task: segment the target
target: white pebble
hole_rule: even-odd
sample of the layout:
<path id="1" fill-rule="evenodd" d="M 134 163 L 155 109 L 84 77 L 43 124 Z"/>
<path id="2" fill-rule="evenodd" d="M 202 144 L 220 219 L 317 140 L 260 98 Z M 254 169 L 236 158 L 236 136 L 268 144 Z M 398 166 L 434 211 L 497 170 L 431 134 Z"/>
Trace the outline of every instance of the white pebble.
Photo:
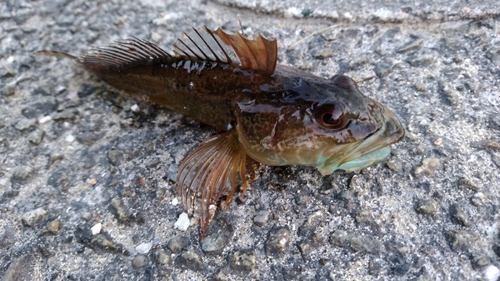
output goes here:
<path id="1" fill-rule="evenodd" d="M 500 276 L 500 271 L 497 267 L 493 265 L 489 265 L 484 271 L 484 273 L 486 280 L 491 281 L 497 281 Z"/>
<path id="2" fill-rule="evenodd" d="M 172 198 L 171 205 L 175 206 L 179 204 L 179 202 L 177 198 L 174 198 L 173 200 Z"/>
<path id="3" fill-rule="evenodd" d="M 10 181 L 6 178 L 1 178 L 0 181 L 0 188 L 7 186 L 7 183 Z"/>
<path id="4" fill-rule="evenodd" d="M 56 93 L 58 94 L 63 92 L 67 89 L 63 86 L 62 85 L 58 86 L 55 90 Z"/>
<path id="5" fill-rule="evenodd" d="M 38 122 L 41 124 L 45 123 L 53 119 L 50 117 L 52 116 L 48 115 L 46 116 L 45 116 L 39 119 Z"/>
<path id="6" fill-rule="evenodd" d="M 136 104 L 135 104 L 131 106 L 131 109 L 133 112 L 137 112 L 136 113 L 140 111 L 140 109 L 138 105 Z"/>
<path id="7" fill-rule="evenodd" d="M 155 32 L 151 32 L 151 39 L 153 42 L 157 42 L 161 40 L 162 39 L 162 35 L 159 33 Z"/>
<path id="8" fill-rule="evenodd" d="M 284 16 L 287 18 L 298 17 L 303 17 L 301 10 L 295 7 L 290 7 L 284 12 Z"/>
<path id="9" fill-rule="evenodd" d="M 67 137 L 66 135 L 65 141 L 70 143 L 74 141 L 75 139 L 76 138 L 72 135 L 68 135 Z"/>
<path id="10" fill-rule="evenodd" d="M 173 227 L 182 231 L 186 231 L 188 228 L 190 224 L 190 221 L 187 213 L 183 212 L 179 217 L 177 221 L 175 223 Z"/>
<path id="11" fill-rule="evenodd" d="M 91 229 L 92 235 L 96 235 L 100 233 L 102 228 L 102 224 L 100 223 L 98 223 L 94 225 Z"/>
<path id="12" fill-rule="evenodd" d="M 135 247 L 136 251 L 140 254 L 147 254 L 152 247 L 153 245 L 152 241 L 147 243 L 143 243 Z"/>

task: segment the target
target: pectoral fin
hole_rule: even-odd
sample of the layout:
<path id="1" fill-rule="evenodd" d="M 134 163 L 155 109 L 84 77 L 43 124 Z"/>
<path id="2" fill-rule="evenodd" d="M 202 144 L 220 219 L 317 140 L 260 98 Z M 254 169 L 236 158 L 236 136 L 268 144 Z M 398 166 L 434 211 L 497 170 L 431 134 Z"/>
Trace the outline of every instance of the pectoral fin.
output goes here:
<path id="1" fill-rule="evenodd" d="M 240 144 L 236 130 L 233 129 L 228 131 L 214 136 L 208 139 L 188 155 L 184 159 L 179 168 L 176 181 L 178 191 L 186 208 L 193 208 L 198 196 L 200 196 L 199 209 L 201 224 L 201 234 L 203 238 L 213 214 L 210 211 L 210 206 L 218 202 L 222 195 L 226 195 L 225 204 L 229 204 L 236 189 L 237 181 L 238 176 L 241 182 L 243 194 L 248 187 L 248 182 L 245 176 L 245 172 L 248 164 L 253 160 L 247 156 Z"/>

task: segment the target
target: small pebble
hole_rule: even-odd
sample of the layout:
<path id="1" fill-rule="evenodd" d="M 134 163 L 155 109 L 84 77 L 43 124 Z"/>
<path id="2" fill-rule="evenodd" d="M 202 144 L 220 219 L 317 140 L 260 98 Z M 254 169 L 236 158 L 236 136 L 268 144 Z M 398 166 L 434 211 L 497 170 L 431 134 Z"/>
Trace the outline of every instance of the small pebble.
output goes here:
<path id="1" fill-rule="evenodd" d="M 467 178 L 463 177 L 464 178 L 460 178 L 458 181 L 459 186 L 461 186 L 475 191 L 479 190 L 479 186 L 477 185 L 471 180 Z"/>
<path id="2" fill-rule="evenodd" d="M 431 199 L 427 199 L 425 200 L 420 200 L 417 205 L 416 207 L 416 211 L 419 213 L 424 214 L 432 214 L 436 212 L 437 210 L 437 203 L 435 200 Z"/>
<path id="3" fill-rule="evenodd" d="M 461 206 L 455 205 L 457 206 L 453 206 L 452 211 L 452 216 L 456 221 L 458 223 L 463 226 L 467 227 L 470 226 L 470 223 L 466 215 L 460 207 Z"/>
<path id="4" fill-rule="evenodd" d="M 32 168 L 28 166 L 19 166 L 21 167 L 17 167 L 13 170 L 11 178 L 11 183 L 12 181 L 19 182 L 26 182 L 29 177 L 34 173 L 33 168 Z"/>
<path id="5" fill-rule="evenodd" d="M 175 206 L 179 204 L 179 202 L 177 198 L 173 198 L 171 202 L 171 205 Z"/>
<path id="6" fill-rule="evenodd" d="M 337 196 L 338 199 L 347 201 L 351 199 L 352 197 L 352 195 L 350 191 L 348 190 L 344 190 L 340 192 Z"/>
<path id="7" fill-rule="evenodd" d="M 56 94 L 60 94 L 66 90 L 66 87 L 62 85 L 60 85 L 56 87 L 55 90 Z"/>
<path id="8" fill-rule="evenodd" d="M 482 269 L 489 265 L 491 262 L 489 257 L 485 254 L 480 254 L 476 256 L 474 256 L 473 261 L 473 265 L 475 269 Z"/>
<path id="9" fill-rule="evenodd" d="M 51 119 L 52 121 L 52 117 L 49 115 L 42 117 L 38 120 L 39 125 L 40 124 L 42 124 L 50 121 Z"/>
<path id="10" fill-rule="evenodd" d="M 56 220 L 52 220 L 47 226 L 47 231 L 52 234 L 57 234 L 61 228 L 61 224 L 60 221 Z"/>
<path id="11" fill-rule="evenodd" d="M 439 166 L 440 162 L 440 159 L 431 157 L 427 158 L 425 158 L 422 162 L 423 165 L 431 168 L 435 168 Z"/>
<path id="12" fill-rule="evenodd" d="M 334 53 L 332 49 L 330 49 L 326 48 L 328 49 L 323 49 L 318 51 L 314 54 L 314 58 L 322 60 L 333 57 Z"/>
<path id="13" fill-rule="evenodd" d="M 152 241 L 147 243 L 142 243 L 135 247 L 136 251 L 140 254 L 147 254 L 151 249 L 153 245 Z"/>
<path id="14" fill-rule="evenodd" d="M 47 212 L 42 208 L 37 208 L 37 209 L 24 213 L 21 218 L 23 223 L 28 226 L 33 226 L 34 224 L 45 216 Z"/>
<path id="15" fill-rule="evenodd" d="M 111 164 L 116 166 L 123 162 L 124 158 L 124 155 L 122 151 L 118 149 L 114 148 L 111 148 L 107 153 L 107 157 L 110 163 Z"/>
<path id="16" fill-rule="evenodd" d="M 32 119 L 28 119 L 24 118 L 19 121 L 18 121 L 14 127 L 18 130 L 21 131 L 28 129 L 35 125 L 36 121 L 37 120 Z"/>
<path id="17" fill-rule="evenodd" d="M 369 236 L 359 235 L 350 235 L 348 242 L 349 242 L 350 247 L 354 250 L 358 252 L 375 253 L 377 253 L 381 251 L 379 250 L 383 247 L 381 242 L 373 238 L 367 237 Z"/>
<path id="18" fill-rule="evenodd" d="M 298 9 L 300 8 L 293 7 L 291 7 L 284 11 L 284 14 L 285 18 L 290 18 L 297 17 L 295 18 L 303 17 L 302 10 Z"/>
<path id="19" fill-rule="evenodd" d="M 312 214 L 308 216 L 307 221 L 307 225 L 312 227 L 316 227 L 319 223 L 323 221 L 324 215 L 322 211 L 317 211 Z"/>
<path id="20" fill-rule="evenodd" d="M 233 232 L 232 226 L 228 224 L 223 220 L 214 220 L 211 224 L 204 239 L 201 242 L 201 247 L 203 252 L 215 254 L 216 253 L 221 253 L 228 244 L 232 236 Z"/>
<path id="21" fill-rule="evenodd" d="M 183 236 L 178 236 L 171 238 L 167 243 L 167 247 L 172 253 L 177 254 L 181 252 L 182 250 L 188 246 L 190 242 L 188 237 Z"/>
<path id="22" fill-rule="evenodd" d="M 104 250 L 112 252 L 121 253 L 127 255 L 129 255 L 129 253 L 121 244 L 117 243 L 112 240 L 108 239 L 109 238 L 102 234 L 98 234 L 91 237 L 90 242 L 91 244 L 96 246 Z"/>
<path id="23" fill-rule="evenodd" d="M 91 213 L 89 212 L 83 212 L 83 214 L 82 212 L 80 216 L 83 220 L 87 221 L 91 221 L 89 220 L 93 219 L 93 217 Z"/>
<path id="24" fill-rule="evenodd" d="M 160 249 L 156 254 L 157 261 L 161 264 L 165 265 L 169 263 L 170 261 L 170 256 L 168 255 L 164 249 Z"/>
<path id="25" fill-rule="evenodd" d="M 111 200 L 111 205 L 115 210 L 119 221 L 123 223 L 128 223 L 130 220 L 130 216 L 126 209 L 125 208 L 121 199 L 116 197 Z"/>
<path id="26" fill-rule="evenodd" d="M 187 213 L 183 212 L 179 217 L 177 221 L 175 222 L 174 227 L 176 229 L 178 229 L 182 231 L 186 231 L 190 225 L 190 221 Z"/>
<path id="27" fill-rule="evenodd" d="M 102 224 L 100 223 L 98 223 L 94 225 L 91 229 L 92 235 L 96 235 L 100 233 L 102 228 Z"/>
<path id="28" fill-rule="evenodd" d="M 131 106 L 131 110 L 136 113 L 140 112 L 140 107 L 136 104 L 135 104 Z"/>
<path id="29" fill-rule="evenodd" d="M 313 12 L 313 10 L 308 8 L 306 8 L 301 11 L 302 16 L 306 17 L 311 15 Z"/>
<path id="30" fill-rule="evenodd" d="M 483 206 L 485 203 L 487 199 L 487 197 L 484 193 L 480 192 L 477 192 L 471 199 L 472 204 L 477 207 Z"/>
<path id="31" fill-rule="evenodd" d="M 448 236 L 450 239 L 450 245 L 453 250 L 462 250 L 467 251 L 470 247 L 476 243 L 477 239 L 477 235 L 476 235 L 470 232 L 463 230 L 452 230 L 448 232 Z"/>
<path id="32" fill-rule="evenodd" d="M 156 194 L 156 199 L 159 199 L 157 200 L 162 201 L 165 197 L 167 190 L 166 188 L 162 187 L 161 187 L 157 189 Z"/>
<path id="33" fill-rule="evenodd" d="M 184 252 L 177 258 L 177 262 L 181 267 L 199 271 L 203 269 L 204 268 L 202 260 L 199 254 L 192 250 L 187 250 L 189 251 Z"/>
<path id="34" fill-rule="evenodd" d="M 84 145 L 89 146 L 94 144 L 95 143 L 104 136 L 104 133 L 85 131 L 78 133 L 76 137 L 75 137 L 78 142 Z"/>
<path id="35" fill-rule="evenodd" d="M 256 261 L 256 256 L 252 253 L 246 253 L 237 251 L 230 256 L 230 265 L 233 270 L 242 271 L 250 271 L 255 267 Z"/>
<path id="36" fill-rule="evenodd" d="M 386 163 L 386 164 L 388 168 L 396 172 L 400 171 L 401 169 L 401 164 L 400 166 L 399 162 L 392 160 L 391 160 Z"/>
<path id="37" fill-rule="evenodd" d="M 305 242 L 298 244 L 298 248 L 302 255 L 303 256 L 309 256 L 311 254 L 312 250 L 311 243 L 309 242 Z"/>
<path id="38" fill-rule="evenodd" d="M 391 65 L 390 65 L 383 63 L 378 63 L 373 70 L 375 72 L 378 77 L 384 77 L 388 75 L 391 71 L 392 69 Z"/>
<path id="39" fill-rule="evenodd" d="M 423 159 L 422 164 L 422 165 L 416 168 L 415 169 L 414 173 L 416 177 L 420 177 L 425 175 L 429 176 L 433 174 L 437 167 L 439 167 L 440 163 L 440 159 L 436 158 L 431 157 Z"/>
<path id="40" fill-rule="evenodd" d="M 421 55 L 419 56 L 410 56 L 407 60 L 407 61 L 411 66 L 416 67 L 427 67 L 431 65 L 435 61 L 435 57 L 431 55 Z"/>
<path id="41" fill-rule="evenodd" d="M 137 269 L 142 268 L 147 265 L 148 260 L 146 256 L 144 255 L 136 255 L 132 260 L 132 266 Z"/>
<path id="42" fill-rule="evenodd" d="M 490 265 L 485 268 L 484 273 L 485 279 L 489 281 L 497 281 L 500 277 L 500 271 L 497 267 L 493 265 Z"/>
<path id="43" fill-rule="evenodd" d="M 73 135 L 69 135 L 65 137 L 65 141 L 69 143 L 72 143 L 75 139 L 75 137 Z"/>
<path id="44" fill-rule="evenodd" d="M 9 96 L 14 95 L 15 93 L 16 84 L 14 83 L 9 83 L 0 89 L 0 95 Z"/>
<path id="45" fill-rule="evenodd" d="M 397 51 L 399 53 L 403 53 L 414 50 L 420 48 L 423 42 L 423 40 L 421 39 L 417 39 L 407 43 L 399 48 Z"/>
<path id="46" fill-rule="evenodd" d="M 158 42 L 163 38 L 162 34 L 161 34 L 157 32 L 151 32 L 151 40 L 154 42 Z"/>
<path id="47" fill-rule="evenodd" d="M 257 213 L 258 214 L 254 217 L 254 221 L 255 225 L 260 226 L 261 226 L 265 225 L 268 221 L 270 213 L 270 212 L 266 210 L 262 210 Z"/>
<path id="48" fill-rule="evenodd" d="M 447 82 L 443 82 L 445 83 L 441 83 L 440 86 L 441 93 L 445 96 L 446 100 L 451 104 L 449 105 L 455 106 L 459 103 L 460 99 L 460 95 L 453 85 Z"/>
<path id="49" fill-rule="evenodd" d="M 0 189 L 4 188 L 6 187 L 8 182 L 8 178 L 0 178 Z"/>
<path id="50" fill-rule="evenodd" d="M 151 168 L 153 168 L 157 166 L 161 163 L 160 159 L 157 157 L 154 157 L 147 159 L 145 162 L 146 167 Z"/>
<path id="51" fill-rule="evenodd" d="M 419 81 L 415 83 L 415 88 L 417 91 L 421 91 L 421 92 L 425 91 L 427 87 L 426 86 L 423 82 Z"/>
<path id="52" fill-rule="evenodd" d="M 71 110 L 65 110 L 61 112 L 56 112 L 52 114 L 51 115 L 51 119 L 54 120 L 58 121 L 61 120 L 70 120 L 75 118 L 75 113 Z"/>
<path id="53" fill-rule="evenodd" d="M 361 210 L 355 217 L 356 221 L 358 224 L 365 223 L 370 223 L 374 221 L 374 215 L 372 211 L 370 210 Z"/>
<path id="54" fill-rule="evenodd" d="M 266 246 L 266 250 L 271 254 L 281 253 L 285 252 L 288 247 L 290 235 L 290 231 L 289 230 L 285 228 L 280 228 L 282 229 L 275 230 L 270 233 Z"/>

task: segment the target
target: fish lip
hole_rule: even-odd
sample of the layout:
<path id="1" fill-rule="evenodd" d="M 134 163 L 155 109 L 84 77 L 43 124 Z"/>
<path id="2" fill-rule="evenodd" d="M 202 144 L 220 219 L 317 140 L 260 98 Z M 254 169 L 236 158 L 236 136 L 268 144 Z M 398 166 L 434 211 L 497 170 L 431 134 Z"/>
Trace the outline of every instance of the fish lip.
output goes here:
<path id="1" fill-rule="evenodd" d="M 384 107 L 384 111 L 382 115 L 384 117 L 382 125 L 378 130 L 361 141 L 345 145 L 332 155 L 319 170 L 323 175 L 327 175 L 338 169 L 349 171 L 356 171 L 378 163 L 387 157 L 389 153 L 388 147 L 404 138 L 405 134 L 404 128 L 392 111 Z M 359 159 L 364 156 L 372 156 L 365 160 L 364 164 L 360 164 L 360 166 L 351 166 L 349 163 L 353 164 L 355 160 Z"/>

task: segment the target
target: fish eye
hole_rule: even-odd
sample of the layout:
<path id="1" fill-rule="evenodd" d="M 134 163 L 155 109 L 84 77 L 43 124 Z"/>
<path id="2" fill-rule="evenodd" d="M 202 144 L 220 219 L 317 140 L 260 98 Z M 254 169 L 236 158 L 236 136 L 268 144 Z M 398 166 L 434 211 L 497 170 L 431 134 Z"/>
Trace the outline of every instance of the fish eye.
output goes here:
<path id="1" fill-rule="evenodd" d="M 345 114 L 341 106 L 337 106 L 333 104 L 323 104 L 325 105 L 320 105 L 315 108 L 314 113 L 317 122 L 323 127 L 329 129 L 339 129 L 343 128 L 347 125 L 348 121 L 347 114 Z"/>

